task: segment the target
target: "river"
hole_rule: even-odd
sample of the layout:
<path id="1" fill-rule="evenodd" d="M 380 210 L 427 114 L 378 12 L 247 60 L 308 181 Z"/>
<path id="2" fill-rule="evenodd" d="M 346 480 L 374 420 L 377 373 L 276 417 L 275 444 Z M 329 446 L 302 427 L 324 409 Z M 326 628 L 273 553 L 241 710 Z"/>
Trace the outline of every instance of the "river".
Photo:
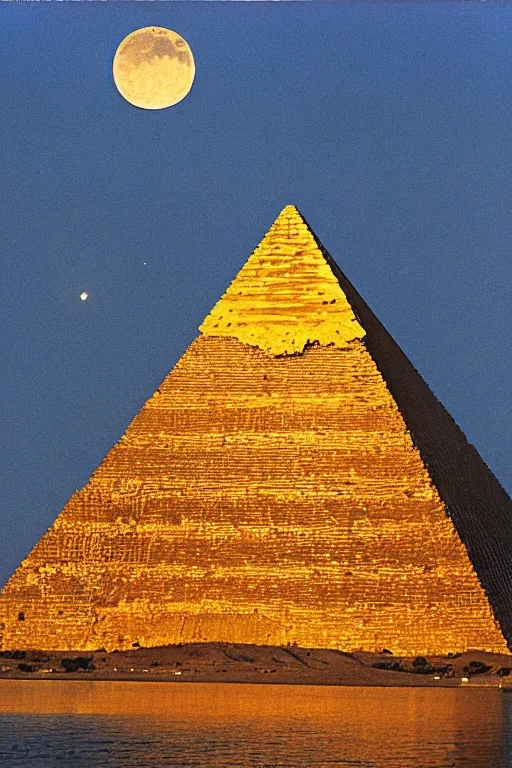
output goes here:
<path id="1" fill-rule="evenodd" d="M 17 768 L 178 768 L 196 766 L 206 768 L 507 768 L 512 767 L 512 694 L 495 689 L 374 688 L 235 684 L 39 681 L 0 680 L 0 765 Z"/>

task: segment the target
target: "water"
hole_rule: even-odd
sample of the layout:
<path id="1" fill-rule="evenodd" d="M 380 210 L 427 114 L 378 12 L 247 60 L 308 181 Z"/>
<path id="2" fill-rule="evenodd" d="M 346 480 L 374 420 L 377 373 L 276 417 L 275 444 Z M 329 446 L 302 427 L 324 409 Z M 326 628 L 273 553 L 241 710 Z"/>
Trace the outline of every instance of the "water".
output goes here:
<path id="1" fill-rule="evenodd" d="M 176 768 L 189 767 L 214 768 L 510 768 L 512 764 L 512 695 L 495 689 L 345 688 L 310 686 L 62 681 L 4 681 L 0 681 L 0 767 L 18 768 Z"/>

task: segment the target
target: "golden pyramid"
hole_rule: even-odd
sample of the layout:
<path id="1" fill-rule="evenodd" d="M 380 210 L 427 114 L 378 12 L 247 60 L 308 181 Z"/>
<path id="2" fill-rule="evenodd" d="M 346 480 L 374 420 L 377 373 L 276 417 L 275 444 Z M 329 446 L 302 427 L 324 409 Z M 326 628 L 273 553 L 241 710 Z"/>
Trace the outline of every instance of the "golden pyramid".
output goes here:
<path id="1" fill-rule="evenodd" d="M 402 655 L 443 654 L 473 649 L 505 653 L 512 636 L 512 502 L 478 454 L 318 241 L 297 209 L 288 205 L 200 328 L 201 332 L 81 490 L 74 494 L 54 523 L 7 583 L 0 597 L 0 647 L 5 649 L 89 650 L 214 641 L 375 651 L 385 648 Z"/>

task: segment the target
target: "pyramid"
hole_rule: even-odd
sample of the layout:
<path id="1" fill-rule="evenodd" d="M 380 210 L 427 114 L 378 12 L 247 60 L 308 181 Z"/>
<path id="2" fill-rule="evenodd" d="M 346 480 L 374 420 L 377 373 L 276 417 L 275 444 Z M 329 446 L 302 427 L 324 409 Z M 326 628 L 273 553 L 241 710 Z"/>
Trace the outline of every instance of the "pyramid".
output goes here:
<path id="1" fill-rule="evenodd" d="M 440 654 L 476 649 L 505 653 L 512 637 L 512 502 L 473 447 L 317 239 L 296 207 L 287 206 L 199 329 L 200 333 L 81 490 L 75 493 L 51 527 L 12 576 L 0 596 L 0 648 L 5 649 L 91 650 L 212 641 L 376 651 L 386 648 L 401 655 Z"/>

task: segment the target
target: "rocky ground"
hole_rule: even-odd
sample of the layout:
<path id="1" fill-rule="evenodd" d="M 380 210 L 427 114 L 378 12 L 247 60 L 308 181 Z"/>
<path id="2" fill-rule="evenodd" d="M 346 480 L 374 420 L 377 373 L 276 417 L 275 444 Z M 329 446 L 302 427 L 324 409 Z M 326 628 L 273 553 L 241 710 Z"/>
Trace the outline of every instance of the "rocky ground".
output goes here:
<path id="1" fill-rule="evenodd" d="M 129 651 L 107 653 L 102 650 L 87 652 L 0 651 L 0 678 L 31 679 L 143 680 L 148 681 L 273 683 L 284 684 L 402 686 L 435 686 L 446 687 L 479 685 L 512 688 L 512 656 L 486 653 L 477 651 L 443 657 L 413 658 L 397 657 L 387 652 L 377 654 L 344 652 L 318 649 L 305 649 L 292 646 L 268 647 L 222 643 L 198 643 L 154 648 L 135 647 Z"/>

